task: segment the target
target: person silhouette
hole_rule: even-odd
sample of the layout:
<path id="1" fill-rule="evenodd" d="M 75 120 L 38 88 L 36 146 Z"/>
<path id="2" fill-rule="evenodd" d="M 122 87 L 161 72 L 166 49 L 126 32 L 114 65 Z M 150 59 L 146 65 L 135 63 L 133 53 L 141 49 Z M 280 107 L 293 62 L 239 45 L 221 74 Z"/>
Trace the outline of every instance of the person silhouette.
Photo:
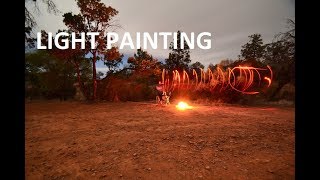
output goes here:
<path id="1" fill-rule="evenodd" d="M 160 81 L 159 81 L 157 86 L 156 87 L 157 91 L 157 95 L 159 98 L 160 103 L 162 104 L 163 98 L 164 93 L 165 95 L 164 87 L 164 83 L 163 83 Z"/>

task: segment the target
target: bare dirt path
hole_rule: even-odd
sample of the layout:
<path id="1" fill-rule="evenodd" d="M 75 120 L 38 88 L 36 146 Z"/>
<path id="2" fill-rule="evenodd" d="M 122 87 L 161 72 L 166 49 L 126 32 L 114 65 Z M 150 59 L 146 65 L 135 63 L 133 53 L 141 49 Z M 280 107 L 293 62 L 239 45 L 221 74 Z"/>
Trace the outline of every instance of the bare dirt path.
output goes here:
<path id="1" fill-rule="evenodd" d="M 196 105 L 192 110 L 178 111 L 173 104 L 165 107 L 149 103 L 136 103 L 132 102 L 120 103 L 108 103 L 88 104 L 76 102 L 36 102 L 26 103 L 25 140 L 26 179 L 294 179 L 295 165 L 294 161 L 295 151 L 294 108 L 276 107 L 209 106 Z"/>

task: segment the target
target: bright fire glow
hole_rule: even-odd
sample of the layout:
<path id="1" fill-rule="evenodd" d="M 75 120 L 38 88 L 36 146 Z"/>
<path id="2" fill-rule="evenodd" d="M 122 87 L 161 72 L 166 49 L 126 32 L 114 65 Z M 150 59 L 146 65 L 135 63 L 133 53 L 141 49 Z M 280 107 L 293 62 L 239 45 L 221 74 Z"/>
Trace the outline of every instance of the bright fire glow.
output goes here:
<path id="1" fill-rule="evenodd" d="M 182 102 L 179 102 L 176 106 L 176 108 L 180 110 L 191 109 L 191 105 L 190 107 L 187 103 L 180 101 Z"/>

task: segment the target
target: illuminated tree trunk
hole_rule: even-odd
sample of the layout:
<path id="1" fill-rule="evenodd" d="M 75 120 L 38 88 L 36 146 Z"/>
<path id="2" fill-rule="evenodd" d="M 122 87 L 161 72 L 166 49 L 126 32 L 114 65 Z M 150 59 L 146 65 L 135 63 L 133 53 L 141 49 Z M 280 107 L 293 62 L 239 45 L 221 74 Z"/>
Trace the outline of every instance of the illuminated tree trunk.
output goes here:
<path id="1" fill-rule="evenodd" d="M 75 15 L 70 12 L 63 14 L 63 21 L 68 28 L 73 31 L 78 33 L 83 32 L 97 32 L 102 33 L 101 35 L 96 37 L 96 48 L 87 48 L 83 51 L 86 55 L 89 51 L 93 56 L 92 61 L 93 73 L 92 71 L 93 77 L 93 90 L 92 101 L 96 100 L 97 83 L 96 74 L 96 64 L 98 53 L 101 55 L 111 50 L 108 50 L 105 44 L 106 42 L 105 36 L 101 36 L 108 31 L 108 28 L 116 26 L 112 22 L 112 18 L 118 14 L 118 11 L 110 6 L 108 6 L 100 0 L 76 0 L 78 6 L 80 10 L 80 13 Z M 84 42 L 89 43 L 90 42 L 88 38 Z"/>
<path id="2" fill-rule="evenodd" d="M 96 91 L 97 87 L 96 76 L 96 52 L 94 52 L 93 55 L 93 60 L 92 58 L 93 64 L 93 100 L 97 99 L 96 98 Z"/>
<path id="3" fill-rule="evenodd" d="M 80 65 L 77 63 L 75 63 L 75 66 L 77 75 L 77 79 L 79 86 L 79 87 L 83 94 L 86 98 L 87 99 L 89 99 L 89 95 L 81 79 Z"/>
<path id="4" fill-rule="evenodd" d="M 118 93 L 116 91 L 113 99 L 114 102 L 119 102 Z"/>

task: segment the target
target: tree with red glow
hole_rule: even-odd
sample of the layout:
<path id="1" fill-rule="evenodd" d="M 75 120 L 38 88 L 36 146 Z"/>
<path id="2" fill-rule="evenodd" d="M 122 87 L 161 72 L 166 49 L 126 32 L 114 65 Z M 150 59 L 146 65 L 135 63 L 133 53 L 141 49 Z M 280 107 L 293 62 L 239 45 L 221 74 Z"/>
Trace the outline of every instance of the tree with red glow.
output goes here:
<path id="1" fill-rule="evenodd" d="M 90 40 L 88 36 L 86 36 L 86 48 L 84 52 L 93 56 L 90 58 L 92 62 L 92 70 L 93 92 L 92 99 L 95 100 L 96 98 L 97 81 L 96 64 L 97 61 L 102 59 L 106 61 L 111 60 L 118 59 L 121 55 L 118 51 L 116 47 L 114 47 L 111 49 L 107 49 L 106 43 L 106 33 L 109 29 L 113 27 L 118 27 L 112 20 L 119 12 L 110 6 L 107 6 L 99 0 L 77 0 L 77 4 L 80 9 L 80 14 L 75 15 L 70 12 L 63 15 L 63 21 L 66 25 L 71 31 L 76 33 L 85 32 L 99 32 L 99 35 L 95 37 L 96 41 L 96 49 L 90 49 Z"/>
<path id="2" fill-rule="evenodd" d="M 152 84 L 156 82 L 158 77 L 161 76 L 162 69 L 162 65 L 161 62 L 156 59 L 153 58 L 152 55 L 148 54 L 147 51 L 144 51 L 138 48 L 137 53 L 135 53 L 133 57 L 129 57 L 128 60 L 129 67 L 132 71 L 132 75 L 134 79 L 143 82 L 147 82 L 152 81 L 154 82 L 149 82 Z"/>
<path id="3" fill-rule="evenodd" d="M 92 65 L 87 60 L 85 57 L 85 51 L 84 51 L 80 48 L 80 44 L 78 43 L 74 49 L 70 48 L 66 49 L 60 49 L 53 45 L 52 49 L 45 50 L 48 52 L 48 53 L 56 57 L 60 60 L 64 61 L 69 64 L 73 66 L 76 72 L 77 78 L 77 82 L 82 92 L 86 97 L 88 100 L 89 98 L 89 93 L 88 89 L 84 84 L 83 78 L 87 78 L 85 76 L 87 71 L 92 69 L 88 66 Z M 42 39 L 41 40 L 43 44 L 47 44 L 48 42 L 48 35 L 45 31 L 41 31 L 42 35 Z M 60 32 L 64 32 L 71 33 L 64 30 L 58 30 L 58 34 Z M 71 38 L 69 35 L 68 40 L 70 44 L 71 42 Z M 64 39 L 67 37 L 61 37 Z M 59 40 L 61 44 L 61 39 L 59 39 Z"/>

